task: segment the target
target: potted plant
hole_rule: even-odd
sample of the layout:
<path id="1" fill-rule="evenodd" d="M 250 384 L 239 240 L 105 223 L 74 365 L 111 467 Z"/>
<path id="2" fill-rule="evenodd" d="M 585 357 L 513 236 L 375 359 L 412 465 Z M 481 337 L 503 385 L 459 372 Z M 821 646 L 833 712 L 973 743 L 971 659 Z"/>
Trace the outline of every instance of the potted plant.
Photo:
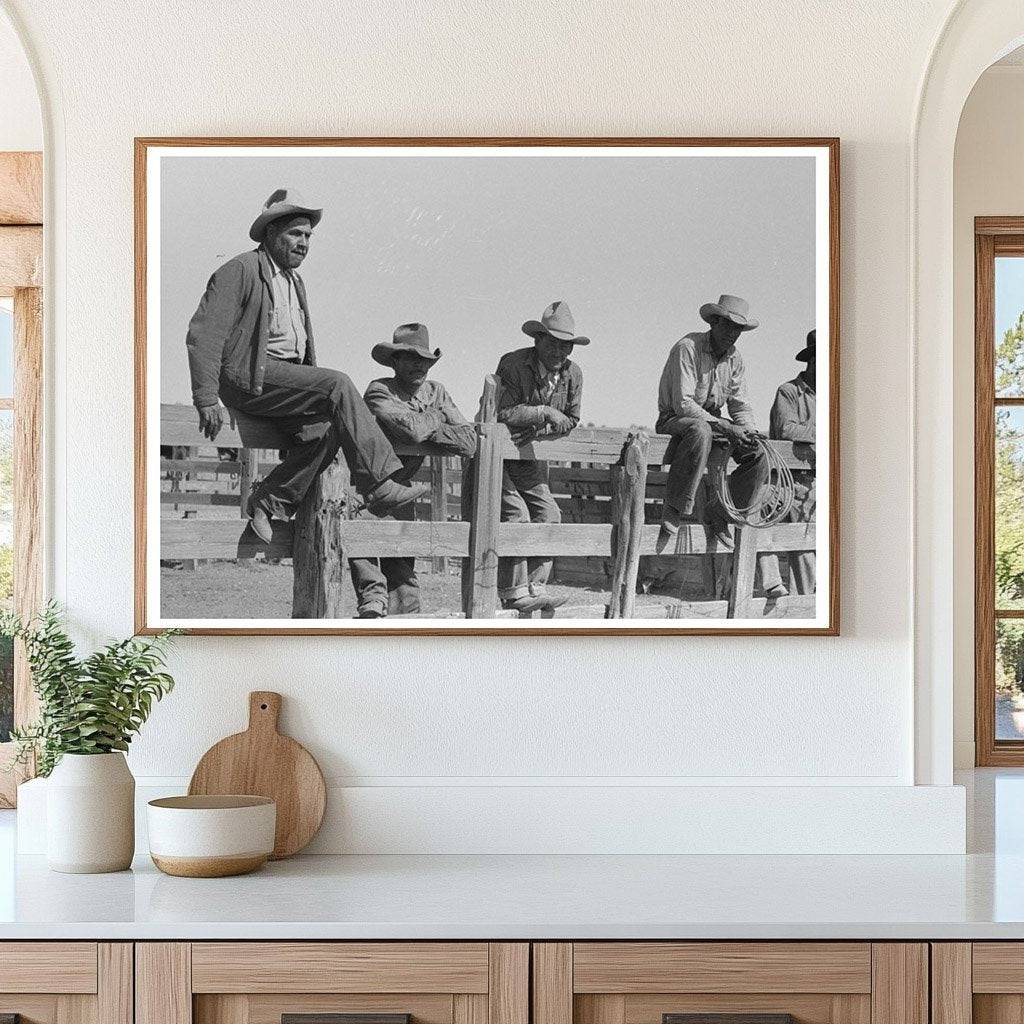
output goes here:
<path id="1" fill-rule="evenodd" d="M 133 736 L 148 718 L 154 703 L 173 689 L 173 678 L 163 670 L 168 642 L 177 631 L 113 642 L 80 659 L 53 602 L 38 615 L 24 623 L 13 612 L 0 613 L 0 634 L 23 641 L 39 706 L 38 722 L 11 732 L 22 764 L 34 756 L 37 775 L 47 777 L 47 858 L 51 870 L 88 874 L 128 869 L 134 854 L 134 779 L 123 756 Z"/>

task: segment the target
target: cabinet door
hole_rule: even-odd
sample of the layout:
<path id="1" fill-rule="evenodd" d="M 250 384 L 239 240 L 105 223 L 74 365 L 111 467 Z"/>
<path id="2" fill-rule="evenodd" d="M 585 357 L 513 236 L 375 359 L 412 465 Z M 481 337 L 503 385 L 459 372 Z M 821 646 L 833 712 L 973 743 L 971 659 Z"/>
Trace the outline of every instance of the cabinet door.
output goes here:
<path id="1" fill-rule="evenodd" d="M 1024 942 L 977 942 L 973 943 L 932 943 L 932 1024 L 1007 1024 L 1024 1020 Z"/>
<path id="2" fill-rule="evenodd" d="M 528 1024 L 529 955 L 526 943 L 453 943 L 431 942 L 376 943 L 264 942 L 212 942 L 208 943 L 138 943 L 136 950 L 136 1024 Z"/>
<path id="3" fill-rule="evenodd" d="M 127 943 L 53 942 L 0 942 L 0 1018 L 27 1024 L 132 1024 L 132 945 Z"/>
<path id="4" fill-rule="evenodd" d="M 714 1024 L 928 1024 L 928 953 L 926 944 L 734 942 L 609 942 L 605 943 L 537 943 L 533 949 L 533 996 L 534 1024 L 708 1024 L 706 1015 L 715 1015 Z"/>

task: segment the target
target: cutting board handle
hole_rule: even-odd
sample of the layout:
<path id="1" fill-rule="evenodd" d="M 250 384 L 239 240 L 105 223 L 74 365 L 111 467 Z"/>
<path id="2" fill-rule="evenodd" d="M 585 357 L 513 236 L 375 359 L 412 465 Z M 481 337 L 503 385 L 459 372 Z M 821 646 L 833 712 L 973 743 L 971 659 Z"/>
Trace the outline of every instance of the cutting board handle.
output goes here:
<path id="1" fill-rule="evenodd" d="M 280 712 L 282 704 L 282 698 L 279 693 L 268 691 L 254 691 L 249 694 L 249 720 L 248 731 L 253 732 L 277 732 Z"/>

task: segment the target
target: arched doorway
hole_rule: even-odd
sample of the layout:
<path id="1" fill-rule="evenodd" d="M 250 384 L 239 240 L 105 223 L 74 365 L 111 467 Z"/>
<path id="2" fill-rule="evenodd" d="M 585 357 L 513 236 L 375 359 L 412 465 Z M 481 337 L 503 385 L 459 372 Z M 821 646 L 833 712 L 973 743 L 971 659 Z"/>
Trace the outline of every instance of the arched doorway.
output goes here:
<path id="1" fill-rule="evenodd" d="M 964 527 L 965 487 L 958 488 L 953 472 L 957 427 L 972 420 L 973 410 L 954 408 L 954 280 L 953 267 L 954 151 L 960 116 L 976 80 L 995 61 L 1024 41 L 1024 7 L 1016 0 L 961 0 L 946 21 L 923 79 L 912 136 L 911 179 L 914 191 L 909 229 L 916 261 L 912 302 L 915 371 L 914 418 L 916 441 L 914 463 L 915 523 L 914 554 L 915 781 L 920 784 L 948 784 L 952 781 L 955 666 L 965 644 L 973 646 L 973 629 L 956 616 L 962 602 L 954 600 L 956 586 L 965 585 L 973 592 L 971 580 L 958 580 L 954 569 L 956 536 Z"/>

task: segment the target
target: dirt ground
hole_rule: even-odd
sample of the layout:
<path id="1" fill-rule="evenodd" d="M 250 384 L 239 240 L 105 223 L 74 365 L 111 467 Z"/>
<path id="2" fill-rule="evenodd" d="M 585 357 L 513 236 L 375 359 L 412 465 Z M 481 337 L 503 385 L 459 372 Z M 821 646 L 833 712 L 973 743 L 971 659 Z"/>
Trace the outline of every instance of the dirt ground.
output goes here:
<path id="1" fill-rule="evenodd" d="M 165 567 L 161 569 L 161 596 L 162 616 L 170 618 L 291 618 L 293 573 L 290 563 L 269 564 L 262 561 L 249 563 L 219 562 L 200 563 L 195 570 Z M 419 572 L 422 608 L 441 617 L 457 613 L 461 608 L 461 580 L 459 570 L 454 568 L 445 573 Z M 568 597 L 567 606 L 597 606 L 575 618 L 603 618 L 601 607 L 610 599 L 608 590 L 571 585 L 553 584 L 548 587 L 555 595 Z M 341 617 L 354 617 L 356 610 L 355 596 L 350 581 L 344 590 L 345 597 Z M 637 605 L 673 603 L 671 598 L 650 594 L 638 594 Z"/>

